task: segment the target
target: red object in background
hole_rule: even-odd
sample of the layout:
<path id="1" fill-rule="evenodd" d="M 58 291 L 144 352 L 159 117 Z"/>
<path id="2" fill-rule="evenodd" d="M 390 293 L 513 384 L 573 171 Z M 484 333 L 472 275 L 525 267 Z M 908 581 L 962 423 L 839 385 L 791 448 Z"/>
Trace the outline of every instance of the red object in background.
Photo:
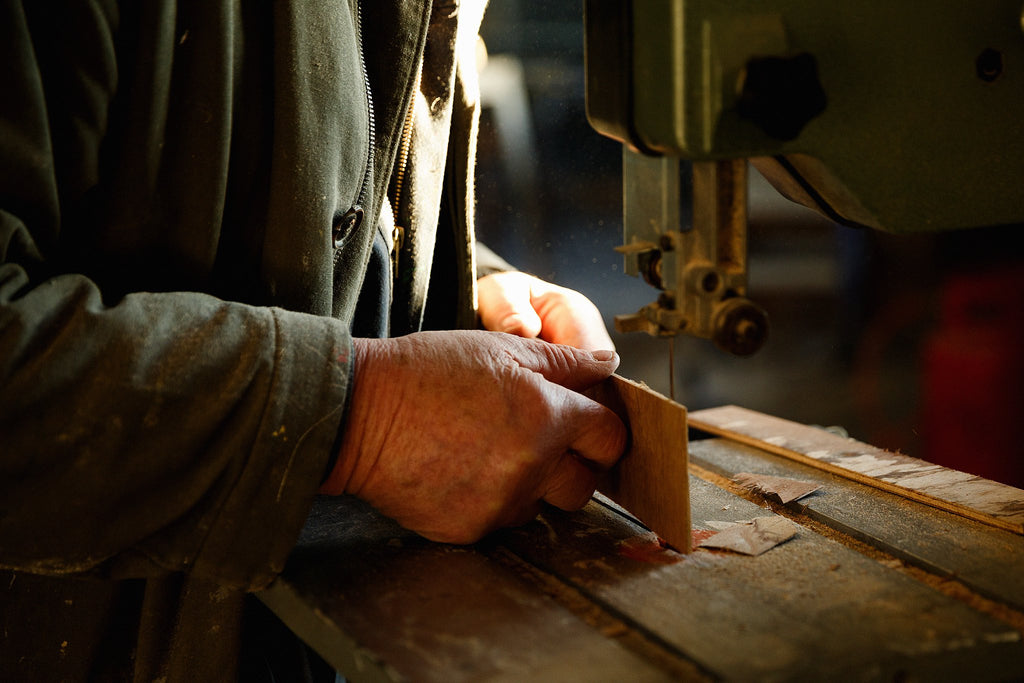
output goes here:
<path id="1" fill-rule="evenodd" d="M 1015 486 L 1024 488 L 1024 326 L 1024 267 L 1014 267 L 988 272 L 958 274 L 947 279 L 941 294 L 939 326 L 924 343 L 922 358 L 922 416 L 925 460 Z"/>

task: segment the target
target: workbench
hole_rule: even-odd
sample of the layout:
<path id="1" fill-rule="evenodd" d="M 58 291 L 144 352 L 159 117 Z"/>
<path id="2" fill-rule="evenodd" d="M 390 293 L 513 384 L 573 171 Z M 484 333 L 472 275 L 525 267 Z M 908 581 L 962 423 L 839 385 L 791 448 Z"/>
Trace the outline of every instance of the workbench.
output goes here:
<path id="1" fill-rule="evenodd" d="M 672 550 L 624 510 L 598 495 L 578 513 L 548 509 L 524 527 L 497 532 L 469 548 L 429 543 L 351 498 L 320 498 L 282 575 L 259 596 L 289 627 L 351 681 L 538 680 L 551 681 L 776 680 L 1024 680 L 1024 536 L 956 515 L 727 439 L 692 432 L 689 446 L 691 512 L 696 543 L 726 523 L 779 514 L 798 524 L 797 536 L 756 557 L 699 547 L 686 556 Z M 783 506 L 736 484 L 732 478 L 744 471 L 820 484 L 820 490 Z"/>

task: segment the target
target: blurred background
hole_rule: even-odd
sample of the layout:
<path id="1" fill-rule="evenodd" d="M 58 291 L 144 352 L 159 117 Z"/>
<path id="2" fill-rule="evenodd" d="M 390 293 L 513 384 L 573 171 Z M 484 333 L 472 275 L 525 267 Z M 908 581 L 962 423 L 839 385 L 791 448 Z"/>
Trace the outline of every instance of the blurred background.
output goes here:
<path id="1" fill-rule="evenodd" d="M 692 410 L 732 403 L 802 423 L 842 427 L 857 440 L 1024 487 L 1024 449 L 1017 434 L 1024 405 L 1024 308 L 1019 297 L 1024 285 L 1021 248 L 1009 230 L 975 230 L 937 235 L 900 236 L 839 226 L 781 197 L 751 168 L 749 207 L 749 296 L 767 310 L 771 328 L 766 346 L 751 358 L 737 358 L 721 352 L 708 341 L 681 336 L 675 342 L 675 399 Z M 621 145 L 592 131 L 585 116 L 581 2 L 491 0 L 482 33 L 490 54 L 480 79 L 483 101 L 479 158 L 479 238 L 521 269 L 584 293 L 600 307 L 622 359 L 619 373 L 669 395 L 668 341 L 639 333 L 615 334 L 613 316 L 638 310 L 658 294 L 643 281 L 624 274 L 622 258 L 613 248 L 621 243 Z"/>

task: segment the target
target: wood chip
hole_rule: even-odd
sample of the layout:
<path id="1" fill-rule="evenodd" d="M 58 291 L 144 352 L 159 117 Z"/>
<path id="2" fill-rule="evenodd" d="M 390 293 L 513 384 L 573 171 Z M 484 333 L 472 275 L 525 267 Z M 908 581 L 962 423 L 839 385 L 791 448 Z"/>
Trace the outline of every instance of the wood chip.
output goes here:
<path id="1" fill-rule="evenodd" d="M 778 516 L 756 518 L 749 523 L 739 523 L 701 541 L 700 547 L 729 550 L 746 555 L 757 556 L 795 536 L 797 532 L 797 526 L 786 518 Z"/>
<path id="2" fill-rule="evenodd" d="M 758 494 L 775 499 L 784 504 L 797 500 L 819 489 L 821 485 L 792 479 L 761 474 L 742 472 L 735 475 L 732 480 Z"/>

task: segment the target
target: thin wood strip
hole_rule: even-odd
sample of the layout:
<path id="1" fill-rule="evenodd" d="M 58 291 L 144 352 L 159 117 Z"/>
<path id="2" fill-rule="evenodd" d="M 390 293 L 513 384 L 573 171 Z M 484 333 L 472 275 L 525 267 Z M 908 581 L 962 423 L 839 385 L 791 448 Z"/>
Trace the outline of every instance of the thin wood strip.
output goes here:
<path id="1" fill-rule="evenodd" d="M 634 515 L 679 552 L 689 552 L 691 547 L 689 484 L 687 449 L 687 412 L 685 407 L 653 391 L 645 385 L 616 375 L 589 392 L 592 397 L 615 410 L 630 425 L 630 448 L 599 485 L 599 490 Z"/>
<path id="2" fill-rule="evenodd" d="M 771 452 L 840 476 L 1015 533 L 1024 534 L 1024 490 L 900 454 L 890 452 L 816 428 L 731 405 L 692 412 L 689 417 L 690 426 Z"/>

